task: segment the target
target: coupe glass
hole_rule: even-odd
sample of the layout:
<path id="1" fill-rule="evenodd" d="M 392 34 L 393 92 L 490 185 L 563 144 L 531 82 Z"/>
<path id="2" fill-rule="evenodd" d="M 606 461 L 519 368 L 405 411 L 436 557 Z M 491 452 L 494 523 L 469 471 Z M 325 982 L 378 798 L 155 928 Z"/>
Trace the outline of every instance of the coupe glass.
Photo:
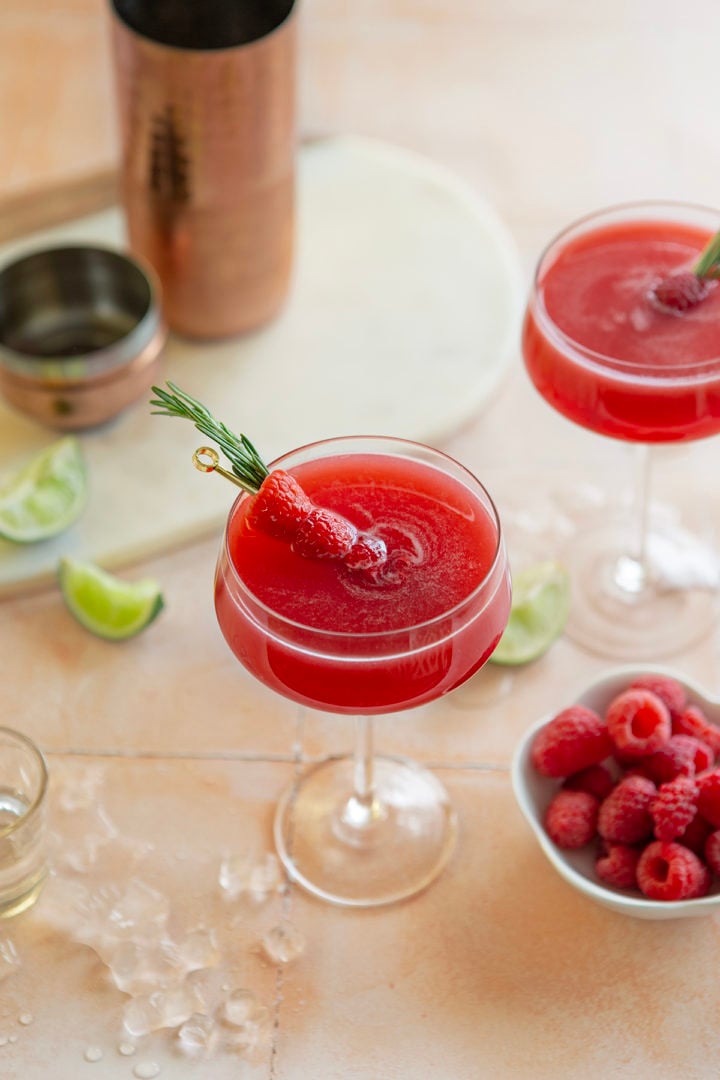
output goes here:
<path id="1" fill-rule="evenodd" d="M 524 322 L 523 353 L 527 371 L 537 390 L 555 410 L 588 430 L 635 445 L 632 511 L 624 518 L 576 532 L 562 557 L 573 575 L 573 605 L 566 633 L 589 650 L 609 657 L 649 659 L 680 652 L 706 633 L 717 613 L 718 564 L 714 553 L 683 529 L 653 520 L 648 496 L 652 445 L 682 443 L 712 435 L 720 430 L 720 286 L 692 310 L 677 315 L 658 309 L 651 299 L 651 289 L 663 275 L 692 269 L 694 258 L 720 226 L 720 211 L 686 204 L 649 202 L 614 207 L 584 217 L 559 234 L 542 253 L 536 270 Z M 604 304 L 610 287 L 599 277 L 599 291 L 566 299 L 556 281 L 551 305 L 547 288 L 558 260 L 573 258 L 576 273 L 582 257 L 608 269 L 608 255 L 598 238 L 650 235 L 663 242 L 670 227 L 676 239 L 665 245 L 665 266 L 635 268 L 612 289 L 625 290 L 617 308 Z M 597 351 L 582 340 L 582 332 L 563 329 L 567 317 L 579 322 L 603 317 L 618 346 Z M 702 348 L 691 337 L 697 331 L 706 336 Z M 634 355 L 629 359 L 625 345 L 632 336 Z M 703 323 L 716 337 L 710 347 Z"/>
<path id="2" fill-rule="evenodd" d="M 485 663 L 503 632 L 510 608 L 510 580 L 500 521 L 489 494 L 472 474 L 445 454 L 416 443 L 381 437 L 348 437 L 318 442 L 284 455 L 273 465 L 288 470 L 319 461 L 358 455 L 366 476 L 382 470 L 388 460 L 414 463 L 416 480 L 429 470 L 459 482 L 476 515 L 490 526 L 494 551 L 489 569 L 467 594 L 427 622 L 401 625 L 392 591 L 379 590 L 374 627 L 366 632 L 347 632 L 307 625 L 270 609 L 251 592 L 233 560 L 231 533 L 236 516 L 244 513 L 245 494 L 240 495 L 230 512 L 216 572 L 215 606 L 220 627 L 232 651 L 251 673 L 278 693 L 312 708 L 354 717 L 355 746 L 353 755 L 326 758 L 300 774 L 279 801 L 273 829 L 278 853 L 290 877 L 319 898 L 339 904 L 366 907 L 397 901 L 419 892 L 437 876 L 453 851 L 457 819 L 444 788 L 434 774 L 407 758 L 376 756 L 373 747 L 372 716 L 407 709 L 433 700 L 457 687 Z M 404 492 L 393 489 L 390 497 L 399 503 Z M 447 566 L 447 574 L 462 573 L 462 567 Z"/>

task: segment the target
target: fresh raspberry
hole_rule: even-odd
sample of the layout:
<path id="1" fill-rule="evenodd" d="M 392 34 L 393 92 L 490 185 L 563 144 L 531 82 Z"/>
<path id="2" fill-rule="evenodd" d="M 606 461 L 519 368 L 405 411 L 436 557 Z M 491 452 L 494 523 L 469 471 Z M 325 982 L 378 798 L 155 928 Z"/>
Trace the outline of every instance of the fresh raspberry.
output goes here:
<path id="1" fill-rule="evenodd" d="M 606 716 L 608 731 L 615 748 L 623 760 L 642 758 L 656 751 L 669 740 L 671 733 L 671 722 L 669 710 L 660 698 L 650 691 L 640 688 L 625 691 L 613 699 L 607 709 Z"/>
<path id="2" fill-rule="evenodd" d="M 357 537 L 344 560 L 345 564 L 349 569 L 361 571 L 369 571 L 376 570 L 387 561 L 387 548 L 385 543 L 381 538 L 373 536 L 367 533 L 360 533 Z"/>
<path id="3" fill-rule="evenodd" d="M 680 682 L 670 676 L 654 673 L 650 673 L 634 678 L 628 689 L 642 689 L 649 690 L 662 700 L 669 710 L 671 719 L 675 719 L 685 709 L 687 702 L 687 697 L 685 689 Z"/>
<path id="4" fill-rule="evenodd" d="M 672 274 L 658 282 L 651 291 L 651 296 L 657 306 L 672 314 L 681 314 L 701 302 L 709 292 L 709 283 L 690 271 Z"/>
<path id="5" fill-rule="evenodd" d="M 671 736 L 667 743 L 656 752 L 640 762 L 643 772 L 657 784 L 665 783 L 680 775 L 692 776 L 709 768 L 714 763 L 714 755 L 707 744 L 692 736 L 676 734 Z"/>
<path id="6" fill-rule="evenodd" d="M 313 506 L 298 527 L 292 539 L 291 546 L 295 553 L 306 558 L 319 559 L 325 558 L 342 559 L 348 555 L 357 537 L 357 529 L 344 518 L 325 508 Z"/>
<path id="7" fill-rule="evenodd" d="M 640 855 L 639 849 L 623 844 L 607 844 L 605 853 L 596 860 L 595 868 L 598 876 L 602 881 L 616 888 L 632 888 L 637 887 L 636 870 Z"/>
<path id="8" fill-rule="evenodd" d="M 560 712 L 539 731 L 532 746 L 531 759 L 534 766 L 545 777 L 565 777 L 604 760 L 611 753 L 611 744 L 604 721 L 595 712 L 581 705 L 574 705 Z"/>
<path id="9" fill-rule="evenodd" d="M 581 770 L 571 775 L 563 783 L 564 789 L 589 792 L 601 801 L 607 796 L 614 786 L 614 780 L 608 768 L 604 765 L 596 764 Z"/>
<path id="10" fill-rule="evenodd" d="M 546 830 L 551 839 L 560 847 L 566 849 L 575 849 L 583 846 L 595 837 L 599 802 L 597 798 L 587 792 L 561 789 L 554 796 L 547 808 L 544 820 Z"/>
<path id="11" fill-rule="evenodd" d="M 710 868 L 716 875 L 720 875 L 720 829 L 712 832 L 707 836 L 703 850 L 704 856 L 707 863 Z"/>
<path id="12" fill-rule="evenodd" d="M 698 790 L 698 812 L 716 828 L 720 828 L 720 769 L 717 768 L 703 774 L 697 778 Z"/>
<path id="13" fill-rule="evenodd" d="M 705 845 L 708 837 L 713 830 L 713 828 L 700 813 L 696 814 L 684 831 L 677 839 L 678 842 L 689 848 L 701 857 L 703 857 Z"/>
<path id="14" fill-rule="evenodd" d="M 644 895 L 653 900 L 674 901 L 689 899 L 704 896 L 710 886 L 711 876 L 708 868 L 695 853 L 680 843 L 656 840 L 647 845 L 640 857 L 637 868 L 637 882 Z"/>
<path id="15" fill-rule="evenodd" d="M 600 806 L 598 817 L 598 831 L 602 838 L 612 843 L 635 844 L 648 838 L 652 835 L 653 821 L 650 812 L 650 808 L 657 795 L 657 788 L 652 781 L 640 776 L 626 776 L 618 782 Z"/>
<path id="16" fill-rule="evenodd" d="M 660 840 L 674 840 L 680 837 L 696 815 L 697 811 L 698 785 L 692 777 L 678 776 L 673 780 L 663 784 L 659 787 L 657 796 L 650 809 L 654 824 L 654 836 Z"/>
<path id="17" fill-rule="evenodd" d="M 716 757 L 720 752 L 720 729 L 708 719 L 702 709 L 696 705 L 689 705 L 673 722 L 673 732 L 677 734 L 683 734 L 692 736 L 706 743 Z"/>
<path id="18" fill-rule="evenodd" d="M 279 539 L 292 540 L 298 528 L 307 517 L 313 507 L 312 502 L 292 475 L 283 470 L 279 469 L 271 472 L 264 480 L 258 492 L 254 497 L 247 515 L 247 521 L 249 525 Z"/>

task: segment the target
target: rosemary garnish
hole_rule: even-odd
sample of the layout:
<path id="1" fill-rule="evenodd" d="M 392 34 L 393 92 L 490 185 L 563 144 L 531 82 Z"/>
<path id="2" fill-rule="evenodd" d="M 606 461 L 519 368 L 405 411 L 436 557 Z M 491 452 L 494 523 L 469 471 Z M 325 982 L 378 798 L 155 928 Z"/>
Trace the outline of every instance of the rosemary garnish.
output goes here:
<path id="1" fill-rule="evenodd" d="M 243 434 L 236 435 L 224 424 L 217 421 L 205 406 L 168 379 L 169 392 L 154 385 L 151 391 L 157 396 L 149 402 L 155 408 L 152 414 L 184 418 L 192 421 L 199 431 L 214 441 L 225 454 L 231 464 L 233 472 L 246 490 L 251 493 L 257 492 L 269 471 L 251 441 Z"/>
<path id="2" fill-rule="evenodd" d="M 710 278 L 717 279 L 720 275 L 720 231 L 711 238 L 693 267 L 692 272 L 698 277 L 702 279 Z"/>

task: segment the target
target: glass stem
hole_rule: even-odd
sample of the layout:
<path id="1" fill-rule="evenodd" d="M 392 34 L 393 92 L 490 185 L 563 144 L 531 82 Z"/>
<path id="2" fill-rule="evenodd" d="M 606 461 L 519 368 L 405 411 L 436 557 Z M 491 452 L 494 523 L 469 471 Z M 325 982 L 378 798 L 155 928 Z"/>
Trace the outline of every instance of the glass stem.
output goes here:
<path id="1" fill-rule="evenodd" d="M 648 582 L 647 547 L 650 490 L 651 448 L 649 444 L 639 444 L 634 447 L 635 459 L 635 470 L 633 494 L 633 504 L 631 508 L 631 538 L 629 552 L 618 559 L 614 572 L 614 584 L 629 600 L 633 600 L 646 589 Z"/>
<path id="2" fill-rule="evenodd" d="M 387 817 L 386 809 L 377 797 L 374 780 L 373 725 L 370 717 L 361 716 L 355 718 L 355 743 L 353 755 L 353 792 L 343 804 L 334 826 L 335 834 L 345 842 L 355 846 L 362 846 L 372 843 L 375 827 Z"/>

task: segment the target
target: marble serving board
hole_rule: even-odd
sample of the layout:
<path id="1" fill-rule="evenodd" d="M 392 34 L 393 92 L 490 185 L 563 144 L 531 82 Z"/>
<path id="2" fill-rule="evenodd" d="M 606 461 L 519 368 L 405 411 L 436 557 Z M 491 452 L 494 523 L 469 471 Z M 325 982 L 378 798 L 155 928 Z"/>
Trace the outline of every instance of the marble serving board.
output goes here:
<path id="1" fill-rule="evenodd" d="M 422 157 L 381 142 L 348 136 L 304 144 L 299 155 L 297 258 L 290 298 L 280 317 L 262 331 L 219 343 L 198 342 L 171 336 L 164 354 L 164 375 L 200 399 L 232 429 L 246 432 L 267 460 L 305 442 L 340 434 L 390 434 L 436 444 L 475 414 L 492 395 L 517 349 L 523 280 L 512 239 L 492 208 L 451 174 Z M 201 475 L 191 467 L 192 450 L 204 441 L 188 423 L 153 416 L 143 401 L 110 424 L 80 436 L 90 473 L 90 501 L 80 521 L 60 538 L 22 548 L 0 541 L 0 596 L 51 582 L 62 553 L 93 560 L 108 568 L 117 568 L 220 529 L 235 491 L 221 479 Z M 62 242 L 88 242 L 124 247 L 123 216 L 118 206 L 100 212 L 19 238 L 0 246 L 0 264 L 24 252 Z M 57 435 L 0 403 L 0 481 Z"/>

